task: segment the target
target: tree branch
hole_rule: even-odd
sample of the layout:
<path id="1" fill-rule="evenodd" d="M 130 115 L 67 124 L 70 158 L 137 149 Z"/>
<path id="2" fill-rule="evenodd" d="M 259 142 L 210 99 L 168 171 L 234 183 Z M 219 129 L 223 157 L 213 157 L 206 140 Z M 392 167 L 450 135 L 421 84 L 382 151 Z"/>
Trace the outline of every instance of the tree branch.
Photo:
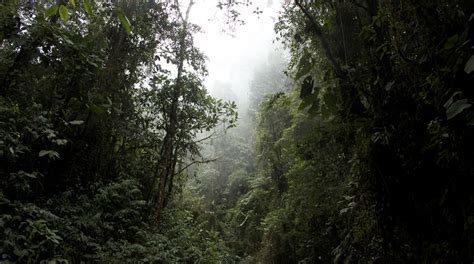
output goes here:
<path id="1" fill-rule="evenodd" d="M 192 6 L 194 3 L 194 1 L 192 0 L 190 0 L 184 17 L 183 16 L 182 12 L 180 10 L 179 0 L 175 0 L 175 4 L 178 11 L 178 14 L 183 22 L 187 23 L 189 16 L 190 11 Z"/>
<path id="2" fill-rule="evenodd" d="M 205 160 L 197 160 L 192 162 L 188 164 L 182 168 L 177 172 L 174 174 L 177 175 L 179 174 L 191 166 L 195 164 L 205 164 L 216 161 L 222 157 L 218 157 L 216 158 Z"/>

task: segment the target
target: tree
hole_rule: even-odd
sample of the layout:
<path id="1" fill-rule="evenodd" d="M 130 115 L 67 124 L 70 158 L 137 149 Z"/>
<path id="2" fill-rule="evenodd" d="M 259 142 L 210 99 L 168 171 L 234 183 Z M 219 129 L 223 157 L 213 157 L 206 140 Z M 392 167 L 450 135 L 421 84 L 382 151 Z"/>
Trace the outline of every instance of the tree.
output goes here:
<path id="1" fill-rule="evenodd" d="M 184 14 L 180 11 L 179 2 L 175 1 L 175 6 L 179 20 L 178 24 L 181 28 L 177 33 L 177 38 L 172 45 L 172 49 L 176 52 L 171 59 L 176 65 L 177 75 L 173 84 L 168 83 L 162 88 L 165 90 L 169 89 L 170 105 L 165 108 L 164 116 L 165 124 L 165 133 L 160 152 L 160 159 L 158 167 L 158 173 L 159 187 L 155 207 L 155 216 L 158 223 L 160 221 L 161 212 L 165 205 L 165 201 L 172 189 L 176 165 L 178 161 L 179 155 L 190 151 L 192 155 L 198 155 L 196 143 L 192 141 L 197 131 L 209 130 L 215 126 L 220 121 L 221 115 L 225 115 L 223 120 L 228 126 L 232 126 L 235 121 L 236 116 L 230 103 L 222 104 L 221 101 L 216 101 L 207 96 L 200 83 L 199 78 L 191 73 L 187 73 L 184 67 L 185 62 L 189 62 L 194 69 L 199 71 L 202 63 L 202 57 L 192 45 L 192 39 L 190 33 L 189 14 L 194 2 L 191 0 Z"/>
<path id="2" fill-rule="evenodd" d="M 175 16 L 176 7 L 169 3 L 139 2 L 118 2 L 113 4 L 85 1 L 51 5 L 40 3 L 26 4 L 20 1 L 1 2 L 0 26 L 5 34 L 1 35 L 0 92 L 0 206 L 0 231 L 6 242 L 0 246 L 0 262 L 82 261 L 91 262 L 194 262 L 198 259 L 218 259 L 226 254 L 213 252 L 206 258 L 202 257 L 209 248 L 218 248 L 222 243 L 211 233 L 199 234 L 194 228 L 189 236 L 184 219 L 178 230 L 166 229 L 160 233 L 156 224 L 149 223 L 148 216 L 155 215 L 153 199 L 163 205 L 173 189 L 174 177 L 183 173 L 187 160 L 199 157 L 200 149 L 196 135 L 203 130 L 212 130 L 221 124 L 226 127 L 232 126 L 236 117 L 234 104 L 214 99 L 207 94 L 200 80 L 204 71 L 202 55 L 192 47 L 192 32 L 196 27 L 189 24 L 189 30 L 177 26 L 183 24 Z M 181 70 L 177 77 L 160 65 L 160 60 L 167 60 Z M 167 221 L 179 222 L 175 216 L 189 213 L 184 209 L 167 216 Z M 156 176 L 166 177 L 166 185 L 153 186 Z M 187 245 L 179 245 L 178 238 L 193 241 Z M 192 69 L 185 69 L 186 62 L 192 65 Z M 170 257 L 172 250 L 181 252 Z"/>
<path id="3" fill-rule="evenodd" d="M 295 0 L 295 5 L 289 6 L 277 25 L 277 29 L 290 46 L 295 79 L 300 81 L 302 106 L 315 116 L 320 116 L 342 127 L 353 127 L 354 132 L 346 137 L 355 147 L 353 167 L 355 202 L 363 208 L 353 215 L 352 226 L 335 252 L 337 261 L 369 261 L 364 255 L 380 261 L 417 262 L 442 260 L 454 262 L 469 259 L 468 248 L 459 245 L 467 241 L 471 228 L 466 228 L 463 212 L 471 211 L 471 192 L 462 187 L 471 173 L 466 161 L 472 159 L 472 154 L 463 148 L 472 139 L 464 133 L 469 130 L 471 94 L 463 84 L 473 76 L 466 69 L 471 55 L 464 44 L 471 41 L 472 22 L 467 14 L 472 13 L 472 6 L 463 1 L 436 3 L 427 2 L 337 1 L 318 1 L 310 3 Z M 453 200 L 464 201 L 454 207 Z M 366 235 L 360 235 L 363 229 Z"/>

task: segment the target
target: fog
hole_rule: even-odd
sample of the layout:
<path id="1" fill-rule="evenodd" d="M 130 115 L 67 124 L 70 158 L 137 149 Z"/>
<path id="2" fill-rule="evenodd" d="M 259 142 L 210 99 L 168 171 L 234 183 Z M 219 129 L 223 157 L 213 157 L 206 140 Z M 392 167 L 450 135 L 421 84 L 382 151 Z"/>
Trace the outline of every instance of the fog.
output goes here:
<path id="1" fill-rule="evenodd" d="M 242 6 L 238 8 L 240 15 L 239 19 L 244 20 L 244 26 L 237 23 L 226 24 L 225 10 L 219 10 L 216 6 L 217 0 L 199 0 L 194 5 L 190 15 L 190 20 L 202 27 L 202 32 L 195 35 L 195 45 L 208 57 L 207 66 L 209 74 L 205 80 L 205 85 L 213 96 L 220 98 L 233 100 L 237 102 L 240 111 L 244 110 L 248 100 L 249 86 L 256 68 L 267 60 L 269 53 L 280 48 L 278 44 L 273 42 L 276 36 L 273 27 L 280 5 L 270 0 L 255 0 L 251 6 Z M 254 13 L 257 9 L 264 12 L 258 14 Z"/>

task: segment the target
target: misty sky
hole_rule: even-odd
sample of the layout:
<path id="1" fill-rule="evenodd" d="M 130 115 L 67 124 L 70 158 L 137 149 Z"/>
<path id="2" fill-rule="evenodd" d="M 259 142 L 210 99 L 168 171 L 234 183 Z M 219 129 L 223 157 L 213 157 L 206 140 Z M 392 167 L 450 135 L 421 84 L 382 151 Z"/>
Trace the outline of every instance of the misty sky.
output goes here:
<path id="1" fill-rule="evenodd" d="M 271 0 L 254 0 L 252 6 L 240 8 L 241 16 L 240 18 L 245 21 L 245 25 L 236 25 L 234 30 L 229 30 L 229 28 L 224 22 L 223 11 L 216 8 L 217 0 L 197 0 L 191 11 L 190 18 L 192 22 L 201 26 L 204 32 L 196 35 L 195 38 L 196 46 L 201 49 L 208 58 L 207 65 L 209 75 L 205 81 L 206 86 L 214 95 L 221 84 L 228 84 L 237 96 L 238 101 L 244 104 L 248 97 L 248 87 L 256 67 L 265 62 L 270 51 L 278 48 L 278 45 L 272 43 L 275 37 L 273 27 L 277 14 L 279 6 L 275 0 L 273 5 Z M 258 16 L 252 12 L 258 8 L 264 12 Z"/>

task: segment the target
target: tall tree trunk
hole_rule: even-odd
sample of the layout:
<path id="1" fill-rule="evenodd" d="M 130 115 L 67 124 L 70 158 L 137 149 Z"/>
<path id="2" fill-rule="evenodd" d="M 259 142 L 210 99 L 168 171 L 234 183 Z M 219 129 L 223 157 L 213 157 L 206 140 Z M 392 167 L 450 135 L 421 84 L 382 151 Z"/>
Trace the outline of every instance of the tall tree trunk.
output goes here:
<path id="1" fill-rule="evenodd" d="M 177 74 L 175 85 L 173 87 L 173 91 L 171 100 L 171 104 L 169 112 L 169 121 L 166 129 L 166 133 L 161 150 L 160 165 L 161 172 L 159 174 L 159 187 L 155 207 L 155 220 L 159 225 L 161 218 L 161 214 L 165 204 L 165 199 L 168 194 L 166 186 L 168 185 L 172 186 L 173 182 L 172 181 L 175 169 L 178 152 L 174 151 L 175 145 L 175 140 L 177 132 L 179 98 L 182 92 L 183 81 L 184 63 L 186 59 L 186 37 L 188 33 L 188 21 L 191 8 L 193 4 L 193 0 L 190 0 L 184 18 L 178 8 L 178 12 L 183 22 L 181 33 L 179 37 L 179 44 Z M 176 4 L 179 8 L 179 2 L 176 0 Z M 167 188 L 171 190 L 173 188 Z"/>

